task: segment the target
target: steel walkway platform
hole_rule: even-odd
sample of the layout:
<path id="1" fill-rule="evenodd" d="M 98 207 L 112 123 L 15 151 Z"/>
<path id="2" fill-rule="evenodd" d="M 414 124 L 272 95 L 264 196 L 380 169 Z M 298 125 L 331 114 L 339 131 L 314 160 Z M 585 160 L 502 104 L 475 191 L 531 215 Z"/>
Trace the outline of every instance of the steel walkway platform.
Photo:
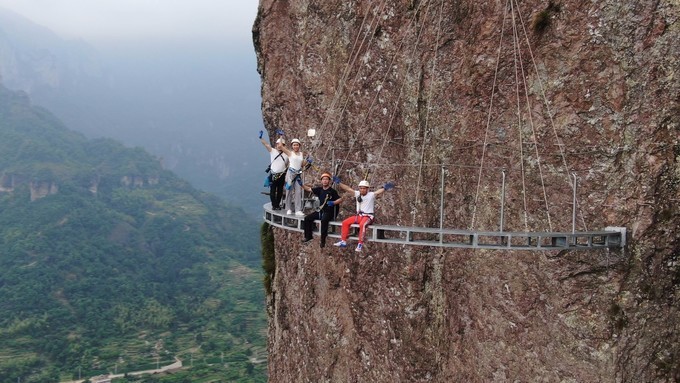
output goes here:
<path id="1" fill-rule="evenodd" d="M 620 227 L 608 227 L 601 231 L 575 232 L 571 233 L 561 232 L 496 232 L 399 226 L 374 224 L 367 227 L 365 241 L 406 245 L 458 248 L 520 250 L 582 250 L 608 248 L 620 248 L 626 246 L 626 228 Z M 273 226 L 293 231 L 303 232 L 303 217 L 285 214 L 284 210 L 272 210 L 269 203 L 264 205 L 264 221 Z M 329 228 L 329 237 L 339 238 L 341 221 L 331 221 Z M 313 234 L 319 235 L 318 224 Z M 349 239 L 357 239 L 354 233 Z M 358 229 L 358 224 L 352 226 Z"/>

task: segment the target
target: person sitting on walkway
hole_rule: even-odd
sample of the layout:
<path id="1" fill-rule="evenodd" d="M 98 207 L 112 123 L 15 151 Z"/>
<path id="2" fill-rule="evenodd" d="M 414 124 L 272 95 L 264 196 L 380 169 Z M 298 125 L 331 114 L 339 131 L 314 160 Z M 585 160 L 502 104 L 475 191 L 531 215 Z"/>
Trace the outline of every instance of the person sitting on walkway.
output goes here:
<path id="1" fill-rule="evenodd" d="M 313 233 L 314 221 L 318 219 L 321 221 L 321 228 L 320 247 L 324 248 L 328 232 L 329 222 L 335 219 L 338 209 L 338 205 L 342 200 L 336 190 L 331 187 L 331 175 L 328 173 L 323 173 L 320 178 L 322 186 L 313 188 L 307 185 L 302 185 L 305 191 L 311 192 L 319 198 L 320 203 L 319 210 L 306 215 L 303 222 L 304 230 L 304 238 L 303 243 L 307 243 L 313 239 Z"/>
<path id="2" fill-rule="evenodd" d="M 288 157 L 282 150 L 285 145 L 285 140 L 281 137 L 276 140 L 274 149 L 263 138 L 263 133 L 262 129 L 259 134 L 260 141 L 270 154 L 270 164 L 267 170 L 269 173 L 267 180 L 270 188 L 270 198 L 272 209 L 277 210 L 281 209 L 281 203 L 283 196 L 283 191 L 285 180 L 285 176 L 288 165 Z"/>
<path id="3" fill-rule="evenodd" d="M 372 193 L 368 191 L 370 186 L 369 182 L 365 180 L 360 181 L 359 186 L 359 190 L 355 190 L 348 186 L 340 182 L 339 178 L 335 177 L 334 180 L 338 185 L 338 187 L 344 191 L 353 193 L 356 200 L 356 214 L 345 219 L 342 224 L 341 236 L 341 240 L 333 245 L 342 248 L 348 246 L 346 242 L 349 236 L 350 226 L 357 223 L 359 226 L 358 244 L 355 251 L 359 252 L 363 250 L 363 244 L 365 235 L 366 227 L 374 221 L 374 211 L 375 199 L 381 196 L 384 191 L 389 190 L 395 186 L 391 183 L 387 183 L 381 188 Z"/>

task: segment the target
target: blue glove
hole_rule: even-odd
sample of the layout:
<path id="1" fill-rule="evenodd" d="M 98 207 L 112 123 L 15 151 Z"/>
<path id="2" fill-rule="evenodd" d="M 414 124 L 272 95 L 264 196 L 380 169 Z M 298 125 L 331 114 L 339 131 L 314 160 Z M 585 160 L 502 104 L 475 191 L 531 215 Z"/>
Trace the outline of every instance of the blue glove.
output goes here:
<path id="1" fill-rule="evenodd" d="M 388 182 L 383 186 L 384 190 L 388 191 L 394 188 L 394 183 L 390 182 Z"/>
<path id="2" fill-rule="evenodd" d="M 262 139 L 263 135 L 263 130 L 260 130 L 259 133 L 259 138 Z"/>
<path id="3" fill-rule="evenodd" d="M 327 204 L 327 206 L 331 207 L 335 205 L 335 202 L 333 201 L 328 201 Z"/>
<path id="4" fill-rule="evenodd" d="M 337 176 L 333 176 L 333 182 L 337 184 L 341 183 L 341 179 Z"/>
<path id="5" fill-rule="evenodd" d="M 308 164 L 312 164 L 313 162 L 313 158 L 310 156 L 309 155 L 306 159 L 306 161 Z"/>
<path id="6" fill-rule="evenodd" d="M 276 132 L 276 134 L 281 135 L 279 136 L 284 136 L 285 134 L 283 130 L 277 129 Z"/>

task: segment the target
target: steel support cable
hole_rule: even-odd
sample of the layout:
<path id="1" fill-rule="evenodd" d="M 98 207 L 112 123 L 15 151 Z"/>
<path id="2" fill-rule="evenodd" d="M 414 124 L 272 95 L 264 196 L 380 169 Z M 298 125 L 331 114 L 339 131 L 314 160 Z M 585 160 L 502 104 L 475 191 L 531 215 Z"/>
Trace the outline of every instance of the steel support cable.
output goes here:
<path id="1" fill-rule="evenodd" d="M 369 51 L 373 42 L 373 33 L 380 20 L 380 16 L 382 13 L 386 4 L 386 0 L 383 0 L 380 5 L 364 36 L 361 46 L 357 49 L 353 59 L 347 68 L 348 74 L 355 65 L 358 59 L 361 55 L 362 49 L 367 40 L 365 51 Z M 335 136 L 340 128 L 341 121 L 348 104 L 352 97 L 351 90 L 355 88 L 361 73 L 361 66 L 359 65 L 352 79 L 351 84 L 347 87 L 348 91 L 343 103 L 341 102 L 342 94 L 339 95 L 338 100 L 342 105 L 339 110 L 338 117 L 335 122 L 335 126 L 330 138 L 332 140 Z M 327 147 L 323 157 L 326 158 L 331 148 Z M 343 90 L 347 79 L 345 78 L 342 86 Z"/>
<path id="2" fill-rule="evenodd" d="M 349 156 L 356 142 L 356 140 L 354 140 L 350 146 L 350 148 L 347 152 L 345 156 L 345 161 Z M 411 21 L 413 23 L 414 23 L 421 5 L 419 3 L 418 7 L 414 13 L 414 15 Z M 417 36 L 416 43 L 416 47 L 418 43 L 419 42 L 421 33 L 425 23 L 424 22 Z M 427 15 L 429 12 L 429 7 L 431 3 L 431 2 L 427 1 L 427 7 L 425 13 L 425 20 L 427 19 Z M 366 121 L 368 113 L 368 110 L 367 112 L 364 121 Z M 378 98 L 376 97 L 375 97 L 373 101 L 374 101 Z M 396 53 L 394 57 L 393 59 L 396 58 Z M 413 53 L 414 55 L 415 53 L 415 48 Z M 412 60 L 410 61 L 413 61 L 413 57 L 411 58 Z M 410 70 L 410 66 L 409 64 L 409 68 Z M 387 75 L 388 74 L 386 74 L 385 79 Z M 374 102 L 372 102 L 371 107 L 373 103 Z M 349 97 L 348 100 L 346 101 L 349 101 Z M 344 160 L 343 163 L 344 165 Z"/>
<path id="3" fill-rule="evenodd" d="M 419 30 L 416 38 L 416 42 L 414 46 L 414 49 L 412 53 L 411 61 L 413 61 L 413 55 L 415 55 L 420 38 L 425 25 L 425 21 L 424 20 Z M 351 145 L 345 156 L 345 158 L 342 163 L 343 165 L 346 161 L 352 151 L 356 140 L 354 140 Z M 427 20 L 427 15 L 428 15 L 431 2 L 428 1 L 426 7 L 424 19 Z M 415 23 L 416 16 L 418 12 L 419 8 L 414 12 L 414 18 L 412 19 Z M 342 169 L 342 165 L 341 165 L 338 172 Z M 410 63 L 409 68 L 410 70 Z M 395 107 L 396 110 L 396 104 Z"/>
<path id="4" fill-rule="evenodd" d="M 538 148 L 538 143 L 535 125 L 533 121 L 531 104 L 528 95 L 529 91 L 526 79 L 524 67 L 520 41 L 516 26 L 514 24 L 514 16 L 513 18 L 513 32 L 516 43 L 523 84 L 529 124 L 531 128 L 534 147 L 541 184 L 545 205 L 549 231 L 553 231 L 547 195 L 540 154 Z M 519 12 L 519 5 L 516 0 L 514 0 L 518 10 Z M 528 43 L 527 46 L 530 53 L 531 51 L 531 47 Z"/>
<path id="5" fill-rule="evenodd" d="M 518 133 L 519 138 L 518 140 L 520 156 L 519 160 L 520 164 L 522 185 L 523 209 L 525 231 L 528 231 L 528 206 L 527 199 L 526 176 L 526 171 L 524 165 L 524 153 L 523 148 L 524 144 L 523 133 L 523 123 L 521 111 L 520 94 L 520 85 L 518 60 L 521 60 L 520 49 L 516 32 L 516 24 L 514 8 L 514 2 L 511 0 L 510 5 L 513 36 L 513 55 L 515 75 L 516 107 L 517 105 Z M 524 76 L 523 71 L 521 76 Z"/>
<path id="6" fill-rule="evenodd" d="M 335 109 L 335 107 L 341 97 L 345 87 L 346 81 L 353 66 L 359 56 L 360 56 L 361 50 L 368 37 L 371 36 L 374 28 L 373 23 L 380 18 L 375 14 L 369 25 L 368 29 L 364 32 L 364 28 L 367 19 L 373 8 L 368 7 L 365 15 L 359 28 L 359 33 L 358 33 L 350 51 L 349 60 L 345 67 L 333 99 L 324 119 L 319 129 L 323 129 L 328 122 L 330 116 Z M 384 0 L 380 5 L 381 11 L 387 0 Z M 361 42 L 358 47 L 356 46 L 361 36 Z"/>
<path id="7" fill-rule="evenodd" d="M 492 87 L 492 93 L 490 99 L 490 103 L 488 111 L 487 121 L 485 130 L 484 139 L 480 164 L 480 168 L 474 203 L 471 223 L 470 226 L 471 231 L 475 225 L 477 205 L 481 186 L 482 172 L 484 165 L 484 161 L 486 153 L 486 149 L 488 140 L 488 135 L 494 98 L 500 60 L 500 56 L 506 17 L 507 13 L 507 2 L 505 9 L 504 7 L 503 19 L 500 36 L 497 55 L 496 65 L 494 73 L 494 77 Z"/>
<path id="8" fill-rule="evenodd" d="M 349 74 L 349 71 L 359 53 L 354 53 L 359 51 L 367 35 L 364 32 L 362 42 L 357 50 L 357 44 L 362 34 L 365 23 L 372 8 L 368 7 L 366 13 L 363 18 L 358 33 L 350 50 L 349 58 L 339 82 L 339 84 L 329 107 L 319 128 L 320 132 L 325 127 L 344 89 L 345 82 Z"/>
<path id="9" fill-rule="evenodd" d="M 369 28 L 364 32 L 364 27 L 369 14 L 374 9 L 369 7 L 363 19 L 354 43 L 350 52 L 350 58 L 345 68 L 334 97 L 321 125 L 318 132 L 320 137 L 331 116 L 335 111 L 338 103 L 342 97 L 349 74 L 360 56 L 365 43 L 368 40 L 367 50 L 372 42 L 372 32 L 375 28 L 374 23 L 378 23 L 380 18 L 379 16 L 384 9 L 387 0 L 383 0 L 379 5 L 377 15 L 375 12 L 373 18 L 369 24 Z M 351 90 L 358 79 L 360 71 L 358 69 L 350 87 Z M 336 128 L 333 132 L 331 139 L 334 137 L 339 127 L 339 120 Z M 321 140 L 311 151 L 313 153 L 317 150 Z M 340 117 L 344 112 L 346 102 L 341 109 Z M 361 35 L 361 42 L 357 48 L 357 43 Z M 328 148 L 323 156 L 326 158 L 328 154 Z M 350 96 L 346 98 L 349 100 Z"/>
<path id="10" fill-rule="evenodd" d="M 377 101 L 385 83 L 396 60 L 404 45 L 404 39 L 402 38 L 399 43 L 394 55 L 393 56 L 387 67 L 388 69 L 380 83 L 378 90 L 367 110 L 362 124 L 366 125 L 368 118 L 373 107 Z M 397 107 L 403 90 L 404 82 L 403 82 L 391 115 L 386 132 L 383 134 L 382 145 L 377 157 L 377 161 L 381 160 L 384 147 L 388 141 L 389 136 L 396 113 Z M 418 13 L 418 9 L 416 9 L 408 25 L 407 30 L 414 24 Z M 407 73 L 410 69 L 415 51 L 415 49 L 412 53 L 411 59 L 408 66 Z M 373 177 L 369 178 L 369 182 L 372 183 Z"/>
<path id="11" fill-rule="evenodd" d="M 399 168 L 411 167 L 415 168 L 420 166 L 420 164 L 391 162 L 389 163 L 377 163 L 373 162 L 369 163 L 361 161 L 346 160 L 345 163 L 357 166 L 362 166 L 374 168 L 392 168 L 390 167 Z M 475 169 L 479 169 L 479 165 L 456 163 L 448 162 L 444 163 L 438 162 L 436 163 L 426 163 L 422 166 L 428 167 L 432 167 L 441 168 L 442 166 Z M 579 172 L 586 173 L 592 171 L 592 168 L 578 169 Z M 494 167 L 492 168 L 488 168 L 483 170 L 491 170 L 498 169 Z"/>
<path id="12" fill-rule="evenodd" d="M 550 122 L 551 127 L 559 149 L 563 164 L 566 177 L 567 177 L 567 184 L 571 185 L 570 178 L 569 169 L 564 151 L 565 146 L 562 142 L 561 138 L 558 135 L 550 105 L 545 94 L 545 89 L 541 80 L 535 58 L 531 49 L 528 50 L 531 58 L 532 64 L 537 75 L 537 79 L 543 100 Z M 528 36 L 521 14 L 519 16 L 523 30 L 527 45 L 530 46 L 530 42 Z M 579 208 L 579 214 L 585 231 L 589 230 L 588 229 L 582 212 Z M 576 202 L 578 204 L 578 198 Z"/>
<path id="13" fill-rule="evenodd" d="M 382 159 L 382 155 L 386 146 L 389 141 L 389 132 L 390 132 L 399 109 L 398 106 L 401 100 L 405 86 L 406 86 L 406 81 L 403 81 L 400 88 L 391 113 L 388 125 L 388 129 L 383 137 L 382 144 L 377 156 L 377 160 L 379 161 Z M 417 49 L 421 34 L 425 24 L 423 23 L 421 27 L 416 36 L 416 42 L 410 56 L 411 58 L 407 66 L 404 77 L 404 79 L 409 72 L 414 61 L 413 58 Z M 416 9 L 409 25 L 409 26 L 414 24 L 418 13 Z M 403 39 L 399 46 L 403 45 Z"/>
<path id="14" fill-rule="evenodd" d="M 402 38 L 391 60 L 387 66 L 388 69 L 385 74 L 382 78 L 380 82 L 377 90 L 371 102 L 365 112 L 363 120 L 360 126 L 366 126 L 370 114 L 377 102 L 382 91 L 384 84 L 386 83 L 391 71 L 391 69 L 399 54 L 403 45 L 403 40 Z M 385 142 L 389 136 L 389 132 L 391 129 L 391 124 L 392 120 L 391 119 L 387 130 L 383 136 L 383 142 Z M 357 141 L 353 141 L 349 151 L 347 152 L 346 157 L 350 154 L 354 144 Z M 409 26 L 412 25 L 415 20 L 416 12 L 413 17 Z M 380 155 L 383 154 L 381 150 Z M 396 110 L 396 104 L 394 109 Z"/>
<path id="15" fill-rule="evenodd" d="M 567 154 L 576 155 L 583 155 L 596 153 L 602 155 L 613 156 L 619 153 L 630 150 L 622 148 L 617 148 L 615 151 L 607 152 L 600 150 L 595 150 L 598 148 L 594 146 L 586 146 L 583 151 L 571 151 Z M 516 153 L 516 149 L 503 145 L 504 141 L 495 141 L 489 141 L 488 146 L 494 146 L 497 151 L 509 153 L 504 158 Z M 478 143 L 472 143 L 468 145 L 460 146 L 449 146 L 449 150 L 453 152 L 468 150 L 475 148 L 480 148 L 484 145 L 480 142 Z M 382 138 L 370 139 L 363 140 L 366 144 L 365 146 L 370 148 L 379 147 L 383 148 L 385 140 Z M 406 146 L 406 144 L 392 140 L 387 140 L 387 144 L 393 144 L 395 145 Z M 348 148 L 337 147 L 335 149 L 345 150 Z"/>
<path id="16" fill-rule="evenodd" d="M 455 167 L 477 169 L 479 168 L 479 165 L 462 164 L 458 163 L 452 163 L 449 162 L 445 163 L 436 163 L 424 164 L 423 166 L 440 168 L 445 165 L 448 167 Z M 386 167 L 386 168 L 393 167 L 419 167 L 421 164 L 405 163 L 399 163 L 393 162 L 391 163 L 371 163 L 369 166 L 377 168 Z M 348 160 L 346 161 L 348 164 L 359 165 L 369 165 L 365 162 Z"/>
<path id="17" fill-rule="evenodd" d="M 428 93 L 426 98 L 427 102 L 425 118 L 425 124 L 423 138 L 421 146 L 421 157 L 416 190 L 415 203 L 416 207 L 420 202 L 419 198 L 420 194 L 420 186 L 422 178 L 422 165 L 424 161 L 424 150 L 427 142 L 429 123 L 429 117 L 431 109 L 431 105 L 432 95 L 436 86 L 435 81 L 432 81 L 432 85 L 428 88 Z M 443 9 L 444 1 L 442 0 L 440 4 L 439 19 L 437 27 L 437 32 L 435 41 L 434 52 L 431 75 L 434 79 L 436 71 L 439 46 L 439 42 L 441 35 L 441 27 L 443 16 Z M 414 208 L 412 220 L 415 225 L 415 210 Z"/>
<path id="18" fill-rule="evenodd" d="M 353 47 L 352 58 L 346 67 L 339 87 L 341 91 L 337 93 L 337 97 L 334 101 L 332 108 L 327 115 L 328 119 L 336 110 L 336 104 L 341 100 L 343 92 L 346 86 L 347 77 L 348 77 L 357 60 L 361 55 L 362 49 L 368 38 L 367 51 L 370 47 L 372 42 L 372 32 L 379 21 L 379 17 L 387 1 L 383 0 L 379 7 L 379 11 L 374 13 L 374 17 L 365 33 L 361 43 L 358 48 Z M 340 126 L 341 117 L 344 113 L 347 103 L 352 94 L 348 94 L 345 102 L 340 110 L 337 123 L 331 135 L 331 141 L 336 134 Z M 359 77 L 360 69 L 358 69 L 348 89 L 353 89 Z M 321 137 L 327 121 L 325 119 L 323 128 L 319 130 L 318 134 Z M 323 158 L 327 158 L 330 147 L 327 148 L 325 152 Z M 313 148 L 315 152 L 322 140 L 317 140 L 317 147 Z M 364 23 L 362 23 L 361 29 L 363 29 Z"/>

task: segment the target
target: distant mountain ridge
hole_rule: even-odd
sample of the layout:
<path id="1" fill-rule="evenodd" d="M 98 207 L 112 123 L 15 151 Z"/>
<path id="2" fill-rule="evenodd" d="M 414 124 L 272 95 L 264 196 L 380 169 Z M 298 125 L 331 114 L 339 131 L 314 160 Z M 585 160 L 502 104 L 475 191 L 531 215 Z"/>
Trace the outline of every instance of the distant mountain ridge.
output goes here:
<path id="1" fill-rule="evenodd" d="M 4 8 L 0 8 L 0 82 L 10 89 L 25 91 L 30 94 L 44 92 L 50 89 L 66 89 L 77 87 L 84 77 L 99 80 L 103 79 L 104 71 L 94 49 L 83 41 L 69 40 L 64 40 L 49 29 L 36 24 L 22 16 Z"/>
<path id="2" fill-rule="evenodd" d="M 130 149 L 110 139 L 87 140 L 83 135 L 70 131 L 45 109 L 33 107 L 25 94 L 0 87 L 0 381 L 51 382 L 98 374 L 114 370 L 121 372 L 139 370 L 159 360 L 195 359 L 198 367 L 185 374 L 227 377 L 232 381 L 266 381 L 265 369 L 257 360 L 263 360 L 264 315 L 256 231 L 242 210 L 225 205 L 215 197 L 199 191 L 161 166 L 160 161 L 140 148 Z M 230 361 L 228 368 L 213 365 L 210 360 L 221 357 Z"/>
<path id="3" fill-rule="evenodd" d="M 263 127 L 260 111 L 259 85 L 254 54 L 251 48 L 225 46 L 211 42 L 176 43 L 164 41 L 146 41 L 130 42 L 119 46 L 100 44 L 96 48 L 83 41 L 64 40 L 53 32 L 11 11 L 0 9 L 0 83 L 13 90 L 24 90 L 34 103 L 47 108 L 69 127 L 90 137 L 111 137 L 131 146 L 141 146 L 163 159 L 163 165 L 177 173 L 197 187 L 209 191 L 240 205 L 253 217 L 258 216 L 264 198 L 259 195 L 262 179 L 261 174 L 267 164 L 266 152 L 256 152 L 260 147 L 256 134 Z M 243 76 L 249 69 L 253 76 Z"/>

